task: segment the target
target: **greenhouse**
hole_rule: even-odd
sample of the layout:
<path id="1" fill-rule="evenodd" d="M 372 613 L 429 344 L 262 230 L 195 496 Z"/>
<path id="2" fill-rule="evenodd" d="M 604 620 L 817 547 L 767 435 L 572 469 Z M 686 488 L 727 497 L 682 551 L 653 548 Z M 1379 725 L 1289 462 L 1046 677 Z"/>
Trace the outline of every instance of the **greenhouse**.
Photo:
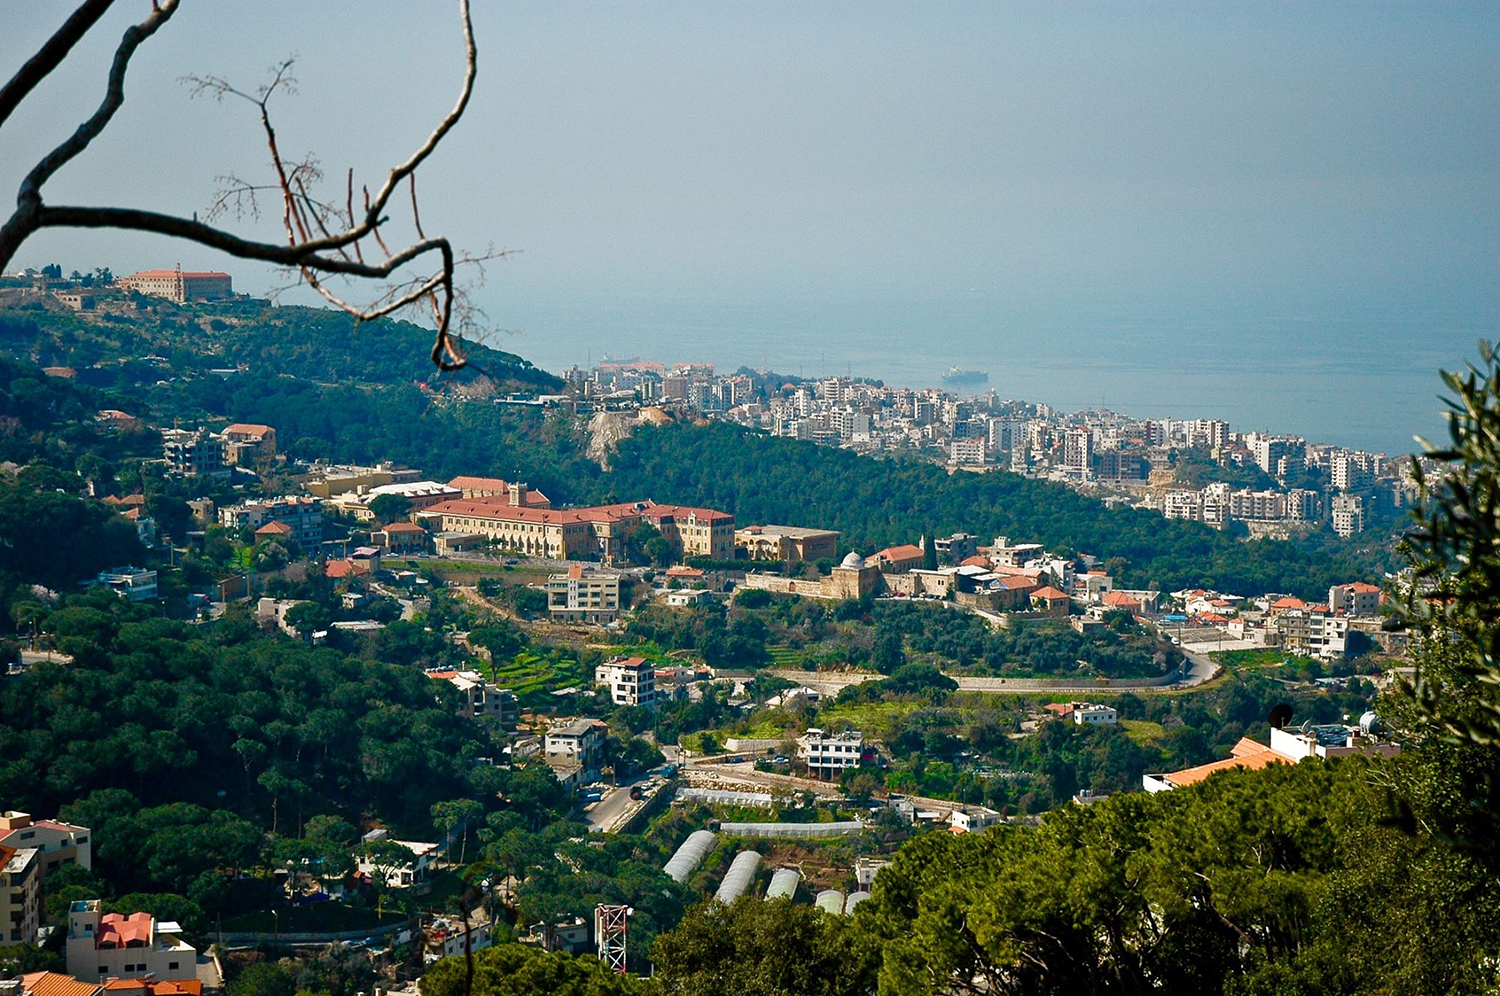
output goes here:
<path id="1" fill-rule="evenodd" d="M 800 880 L 800 873 L 797 869 L 787 868 L 780 868 L 773 875 L 765 896 L 767 900 L 778 898 L 794 899 Z"/>
<path id="2" fill-rule="evenodd" d="M 725 904 L 731 903 L 743 894 L 752 882 L 761 862 L 761 856 L 758 852 L 746 850 L 737 854 L 716 893 L 714 898 Z"/>
<path id="3" fill-rule="evenodd" d="M 713 832 L 706 830 L 697 830 L 688 836 L 664 866 L 665 873 L 679 884 L 686 882 L 687 878 L 701 865 L 703 861 L 716 845 L 717 837 Z"/>
<path id="4" fill-rule="evenodd" d="M 840 890 L 828 889 L 818 893 L 815 900 L 815 905 L 826 912 L 841 915 L 844 910 L 845 896 Z"/>
<path id="5" fill-rule="evenodd" d="M 870 892 L 861 890 L 850 893 L 845 903 L 844 910 L 844 914 L 851 914 L 857 905 L 870 897 Z"/>

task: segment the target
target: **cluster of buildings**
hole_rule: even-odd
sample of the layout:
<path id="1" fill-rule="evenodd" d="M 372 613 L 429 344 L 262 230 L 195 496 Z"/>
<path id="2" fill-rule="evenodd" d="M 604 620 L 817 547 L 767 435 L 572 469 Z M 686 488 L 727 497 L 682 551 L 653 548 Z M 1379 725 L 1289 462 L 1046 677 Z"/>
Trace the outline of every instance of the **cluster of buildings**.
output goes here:
<path id="1" fill-rule="evenodd" d="M 92 842 L 90 829 L 54 820 L 36 820 L 22 811 L 4 811 L 0 816 L 0 945 L 35 943 L 42 923 L 41 896 L 46 876 L 65 864 L 76 864 L 85 869 L 91 869 Z"/>
<path id="2" fill-rule="evenodd" d="M 231 476 L 236 468 L 253 469 L 259 462 L 274 460 L 277 454 L 275 430 L 270 426 L 236 422 L 217 433 L 203 428 L 189 429 L 174 428 L 163 430 L 163 461 L 168 472 L 174 476 L 186 478 L 211 477 L 225 478 Z"/>
<path id="3" fill-rule="evenodd" d="M 978 469 L 998 466 L 1023 474 L 1060 480 L 1098 492 L 1113 503 L 1155 509 L 1168 516 L 1223 526 L 1229 523 L 1327 524 L 1344 537 L 1361 531 L 1376 506 L 1405 506 L 1416 493 L 1405 462 L 1389 456 L 1260 432 L 1232 432 L 1228 423 L 1217 419 L 1136 419 L 1103 409 L 1063 414 L 1046 405 L 999 399 L 993 391 L 968 399 L 946 390 L 898 388 L 846 376 L 804 381 L 742 370 L 730 376 L 715 376 L 713 365 L 604 360 L 589 372 L 574 368 L 566 374 L 574 407 L 676 406 L 775 434 L 863 451 L 918 450 L 956 466 Z M 1227 467 L 1261 469 L 1277 486 L 1239 489 L 1223 482 L 1187 489 L 1175 480 L 1178 457 L 1193 450 Z"/>

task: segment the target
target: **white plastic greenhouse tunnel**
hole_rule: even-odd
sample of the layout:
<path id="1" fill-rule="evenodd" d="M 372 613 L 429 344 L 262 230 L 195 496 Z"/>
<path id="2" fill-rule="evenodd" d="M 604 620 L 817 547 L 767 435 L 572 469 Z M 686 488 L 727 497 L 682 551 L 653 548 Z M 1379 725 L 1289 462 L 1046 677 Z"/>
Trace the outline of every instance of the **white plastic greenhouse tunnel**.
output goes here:
<path id="1" fill-rule="evenodd" d="M 716 847 L 717 835 L 707 830 L 697 830 L 688 836 L 664 866 L 665 873 L 679 884 L 686 882 L 687 878 L 700 866 L 706 857 Z"/>
<path id="2" fill-rule="evenodd" d="M 758 852 L 746 850 L 737 854 L 716 893 L 715 898 L 725 904 L 731 903 L 744 893 L 753 880 L 761 861 L 761 856 Z"/>

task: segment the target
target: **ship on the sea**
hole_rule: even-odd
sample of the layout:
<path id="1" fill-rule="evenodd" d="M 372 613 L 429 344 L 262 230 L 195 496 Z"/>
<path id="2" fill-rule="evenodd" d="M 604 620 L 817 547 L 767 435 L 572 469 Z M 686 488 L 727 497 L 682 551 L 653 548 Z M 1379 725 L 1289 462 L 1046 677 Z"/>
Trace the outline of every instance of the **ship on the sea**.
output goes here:
<path id="1" fill-rule="evenodd" d="M 949 368 L 942 376 L 942 381 L 944 385 L 957 387 L 962 386 L 970 386 L 987 383 L 989 379 L 988 372 L 973 370 L 962 370 L 955 366 Z"/>

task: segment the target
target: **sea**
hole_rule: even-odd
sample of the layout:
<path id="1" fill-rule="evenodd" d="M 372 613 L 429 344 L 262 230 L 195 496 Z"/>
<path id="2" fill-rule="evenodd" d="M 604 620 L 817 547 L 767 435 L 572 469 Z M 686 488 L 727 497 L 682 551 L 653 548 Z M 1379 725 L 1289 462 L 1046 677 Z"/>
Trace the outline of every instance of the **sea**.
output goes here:
<path id="1" fill-rule="evenodd" d="M 488 341 L 555 372 L 609 358 L 710 363 L 722 374 L 743 366 L 805 377 L 844 375 L 877 379 L 894 386 L 937 387 L 949 367 L 988 372 L 989 381 L 961 391 L 1042 403 L 1063 411 L 1102 407 L 1137 417 L 1225 419 L 1234 431 L 1262 430 L 1390 454 L 1414 452 L 1418 435 L 1437 440 L 1446 434 L 1441 397 L 1447 393 L 1438 373 L 1476 362 L 1479 338 L 1497 339 L 1500 315 L 1468 311 L 1223 314 L 1207 316 L 1136 309 L 1126 312 L 1023 309 L 983 298 L 850 300 L 644 294 L 522 295 L 495 302 L 487 309 L 501 327 Z"/>

